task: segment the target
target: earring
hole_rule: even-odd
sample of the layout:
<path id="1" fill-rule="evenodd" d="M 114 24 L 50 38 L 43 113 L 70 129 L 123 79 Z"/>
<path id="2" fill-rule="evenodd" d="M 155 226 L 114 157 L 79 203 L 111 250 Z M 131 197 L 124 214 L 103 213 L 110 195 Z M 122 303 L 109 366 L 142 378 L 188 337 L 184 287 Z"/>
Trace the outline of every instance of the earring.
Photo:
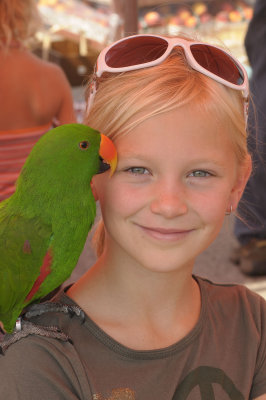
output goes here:
<path id="1" fill-rule="evenodd" d="M 233 207 L 231 203 L 230 207 L 230 211 L 228 211 L 224 214 L 226 215 L 230 215 L 233 211 Z"/>

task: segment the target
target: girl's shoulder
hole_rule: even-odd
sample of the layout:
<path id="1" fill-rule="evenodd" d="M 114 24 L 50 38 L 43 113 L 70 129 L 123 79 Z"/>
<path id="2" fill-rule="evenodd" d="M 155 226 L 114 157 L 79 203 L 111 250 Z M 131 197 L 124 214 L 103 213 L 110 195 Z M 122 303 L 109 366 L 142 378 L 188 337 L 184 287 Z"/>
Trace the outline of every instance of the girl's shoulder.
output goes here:
<path id="1" fill-rule="evenodd" d="M 0 353 L 5 354 L 12 345 L 21 341 L 23 344 L 28 343 L 35 343 L 32 339 L 36 337 L 48 339 L 59 339 L 56 341 L 43 341 L 44 345 L 39 347 L 41 348 L 49 350 L 51 346 L 50 343 L 62 343 L 59 347 L 63 344 L 69 343 L 72 344 L 71 336 L 70 332 L 72 328 L 73 316 L 75 315 L 79 321 L 78 326 L 82 326 L 85 318 L 85 315 L 82 309 L 72 301 L 69 297 L 65 295 L 63 289 L 52 300 L 30 305 L 17 321 L 16 328 L 12 334 L 6 334 L 0 341 Z M 30 340 L 21 340 L 26 338 Z"/>
<path id="2" fill-rule="evenodd" d="M 246 287 L 245 285 L 229 283 L 215 283 L 205 278 L 194 276 L 199 285 L 201 291 L 203 308 L 205 305 L 206 312 L 220 315 L 224 319 L 228 318 L 230 320 L 233 314 L 238 320 L 245 321 L 248 323 L 254 322 L 256 326 L 260 329 L 264 327 L 264 333 L 266 337 L 266 301 L 262 296 Z"/>
<path id="3" fill-rule="evenodd" d="M 229 296 L 229 298 L 236 296 L 242 298 L 248 298 L 251 302 L 256 301 L 254 302 L 265 303 L 266 305 L 266 300 L 260 295 L 254 291 L 248 288 L 245 284 L 235 283 L 231 283 L 215 282 L 207 278 L 202 277 L 194 275 L 194 279 L 199 283 L 200 289 L 206 291 L 211 296 L 217 297 L 224 296 Z"/>
<path id="4" fill-rule="evenodd" d="M 63 303 L 64 294 L 60 295 L 51 301 L 34 305 L 30 307 L 20 320 L 21 326 L 15 333 L 5 335 L 0 344 L 0 379 L 2 383 L 0 389 L 0 398 L 10 399 L 27 399 L 36 398 L 36 390 L 46 394 L 46 398 L 54 398 L 55 394 L 59 398 L 67 398 L 69 392 L 74 391 L 79 399 L 90 398 L 90 389 L 87 380 L 85 371 L 79 355 L 70 337 L 74 314 L 79 321 L 75 329 L 82 329 L 82 322 L 83 314 L 77 306 Z"/>
<path id="5" fill-rule="evenodd" d="M 70 392 L 74 392 L 79 399 L 90 399 L 90 390 L 85 371 L 75 348 L 62 330 L 58 327 L 34 325 L 35 327 L 26 326 L 21 330 L 22 334 L 20 338 L 16 337 L 19 333 L 11 335 L 2 342 L 2 354 L 0 354 L 0 378 L 1 382 L 0 393 L 0 398 L 8 400 L 33 399 L 45 393 L 45 398 L 49 399 L 56 398 L 67 398 Z M 54 340 L 54 333 L 57 333 L 58 339 L 61 336 L 60 340 Z M 55 322 L 56 315 L 54 319 L 50 317 L 51 323 Z M 6 342 L 11 339 L 11 344 Z M 44 319 L 40 317 L 40 323 Z"/>

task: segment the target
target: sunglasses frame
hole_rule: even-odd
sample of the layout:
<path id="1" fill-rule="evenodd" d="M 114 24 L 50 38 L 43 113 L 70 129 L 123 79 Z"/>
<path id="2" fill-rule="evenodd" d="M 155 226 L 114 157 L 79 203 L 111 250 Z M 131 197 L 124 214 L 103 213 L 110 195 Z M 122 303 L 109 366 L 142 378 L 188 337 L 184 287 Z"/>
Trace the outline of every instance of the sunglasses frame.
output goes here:
<path id="1" fill-rule="evenodd" d="M 190 66 L 195 70 L 220 83 L 226 86 L 236 90 L 242 91 L 244 102 L 244 112 L 246 123 L 247 121 L 247 117 L 249 97 L 249 86 L 247 73 L 245 69 L 238 60 L 222 48 L 214 45 L 201 42 L 189 41 L 181 38 L 165 37 L 160 35 L 146 34 L 142 34 L 138 35 L 135 35 L 120 39 L 102 50 L 98 57 L 95 67 L 93 78 L 90 89 L 90 94 L 87 111 L 91 109 L 97 89 L 97 78 L 100 78 L 104 72 L 117 73 L 126 72 L 156 66 L 163 62 L 170 54 L 175 47 L 181 47 L 184 51 L 187 60 Z M 168 43 L 168 46 L 164 54 L 155 60 L 145 63 L 117 68 L 109 67 L 106 63 L 105 58 L 110 49 L 114 47 L 118 44 L 135 38 L 139 38 L 142 37 L 152 37 L 161 39 Z M 243 75 L 243 83 L 240 85 L 234 84 L 207 70 L 198 63 L 191 52 L 191 47 L 194 45 L 202 45 L 217 49 L 222 52 L 234 62 Z"/>

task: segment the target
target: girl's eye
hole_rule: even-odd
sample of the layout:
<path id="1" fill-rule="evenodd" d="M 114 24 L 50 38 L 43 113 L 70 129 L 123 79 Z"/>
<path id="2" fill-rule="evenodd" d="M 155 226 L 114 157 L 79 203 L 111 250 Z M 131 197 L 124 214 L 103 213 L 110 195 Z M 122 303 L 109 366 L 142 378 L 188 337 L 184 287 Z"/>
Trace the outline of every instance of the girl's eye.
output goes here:
<path id="1" fill-rule="evenodd" d="M 191 172 L 189 175 L 189 176 L 202 178 L 203 177 L 207 177 L 211 176 L 211 173 L 208 172 L 203 170 L 198 170 Z"/>
<path id="2" fill-rule="evenodd" d="M 126 172 L 129 172 L 136 175 L 140 175 L 149 174 L 149 171 L 144 167 L 131 167 L 127 169 Z"/>

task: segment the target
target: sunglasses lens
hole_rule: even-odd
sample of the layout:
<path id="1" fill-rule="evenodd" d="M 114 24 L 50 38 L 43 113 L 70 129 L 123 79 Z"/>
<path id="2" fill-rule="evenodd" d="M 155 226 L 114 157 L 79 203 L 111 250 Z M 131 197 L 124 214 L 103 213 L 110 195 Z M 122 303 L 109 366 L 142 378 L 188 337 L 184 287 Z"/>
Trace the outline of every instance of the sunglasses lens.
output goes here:
<path id="1" fill-rule="evenodd" d="M 231 83 L 239 86 L 244 83 L 244 74 L 240 68 L 230 56 L 221 50 L 212 46 L 201 44 L 191 44 L 191 51 L 194 57 L 198 64 L 210 72 L 227 81 Z"/>
<path id="2" fill-rule="evenodd" d="M 135 65 L 144 64 L 156 60 L 162 56 L 165 52 L 168 46 L 167 41 L 162 38 L 155 37 L 151 36 L 139 36 L 137 37 L 129 38 L 116 44 L 108 50 L 105 57 L 105 61 L 108 66 L 112 68 L 118 68 L 127 67 Z"/>

